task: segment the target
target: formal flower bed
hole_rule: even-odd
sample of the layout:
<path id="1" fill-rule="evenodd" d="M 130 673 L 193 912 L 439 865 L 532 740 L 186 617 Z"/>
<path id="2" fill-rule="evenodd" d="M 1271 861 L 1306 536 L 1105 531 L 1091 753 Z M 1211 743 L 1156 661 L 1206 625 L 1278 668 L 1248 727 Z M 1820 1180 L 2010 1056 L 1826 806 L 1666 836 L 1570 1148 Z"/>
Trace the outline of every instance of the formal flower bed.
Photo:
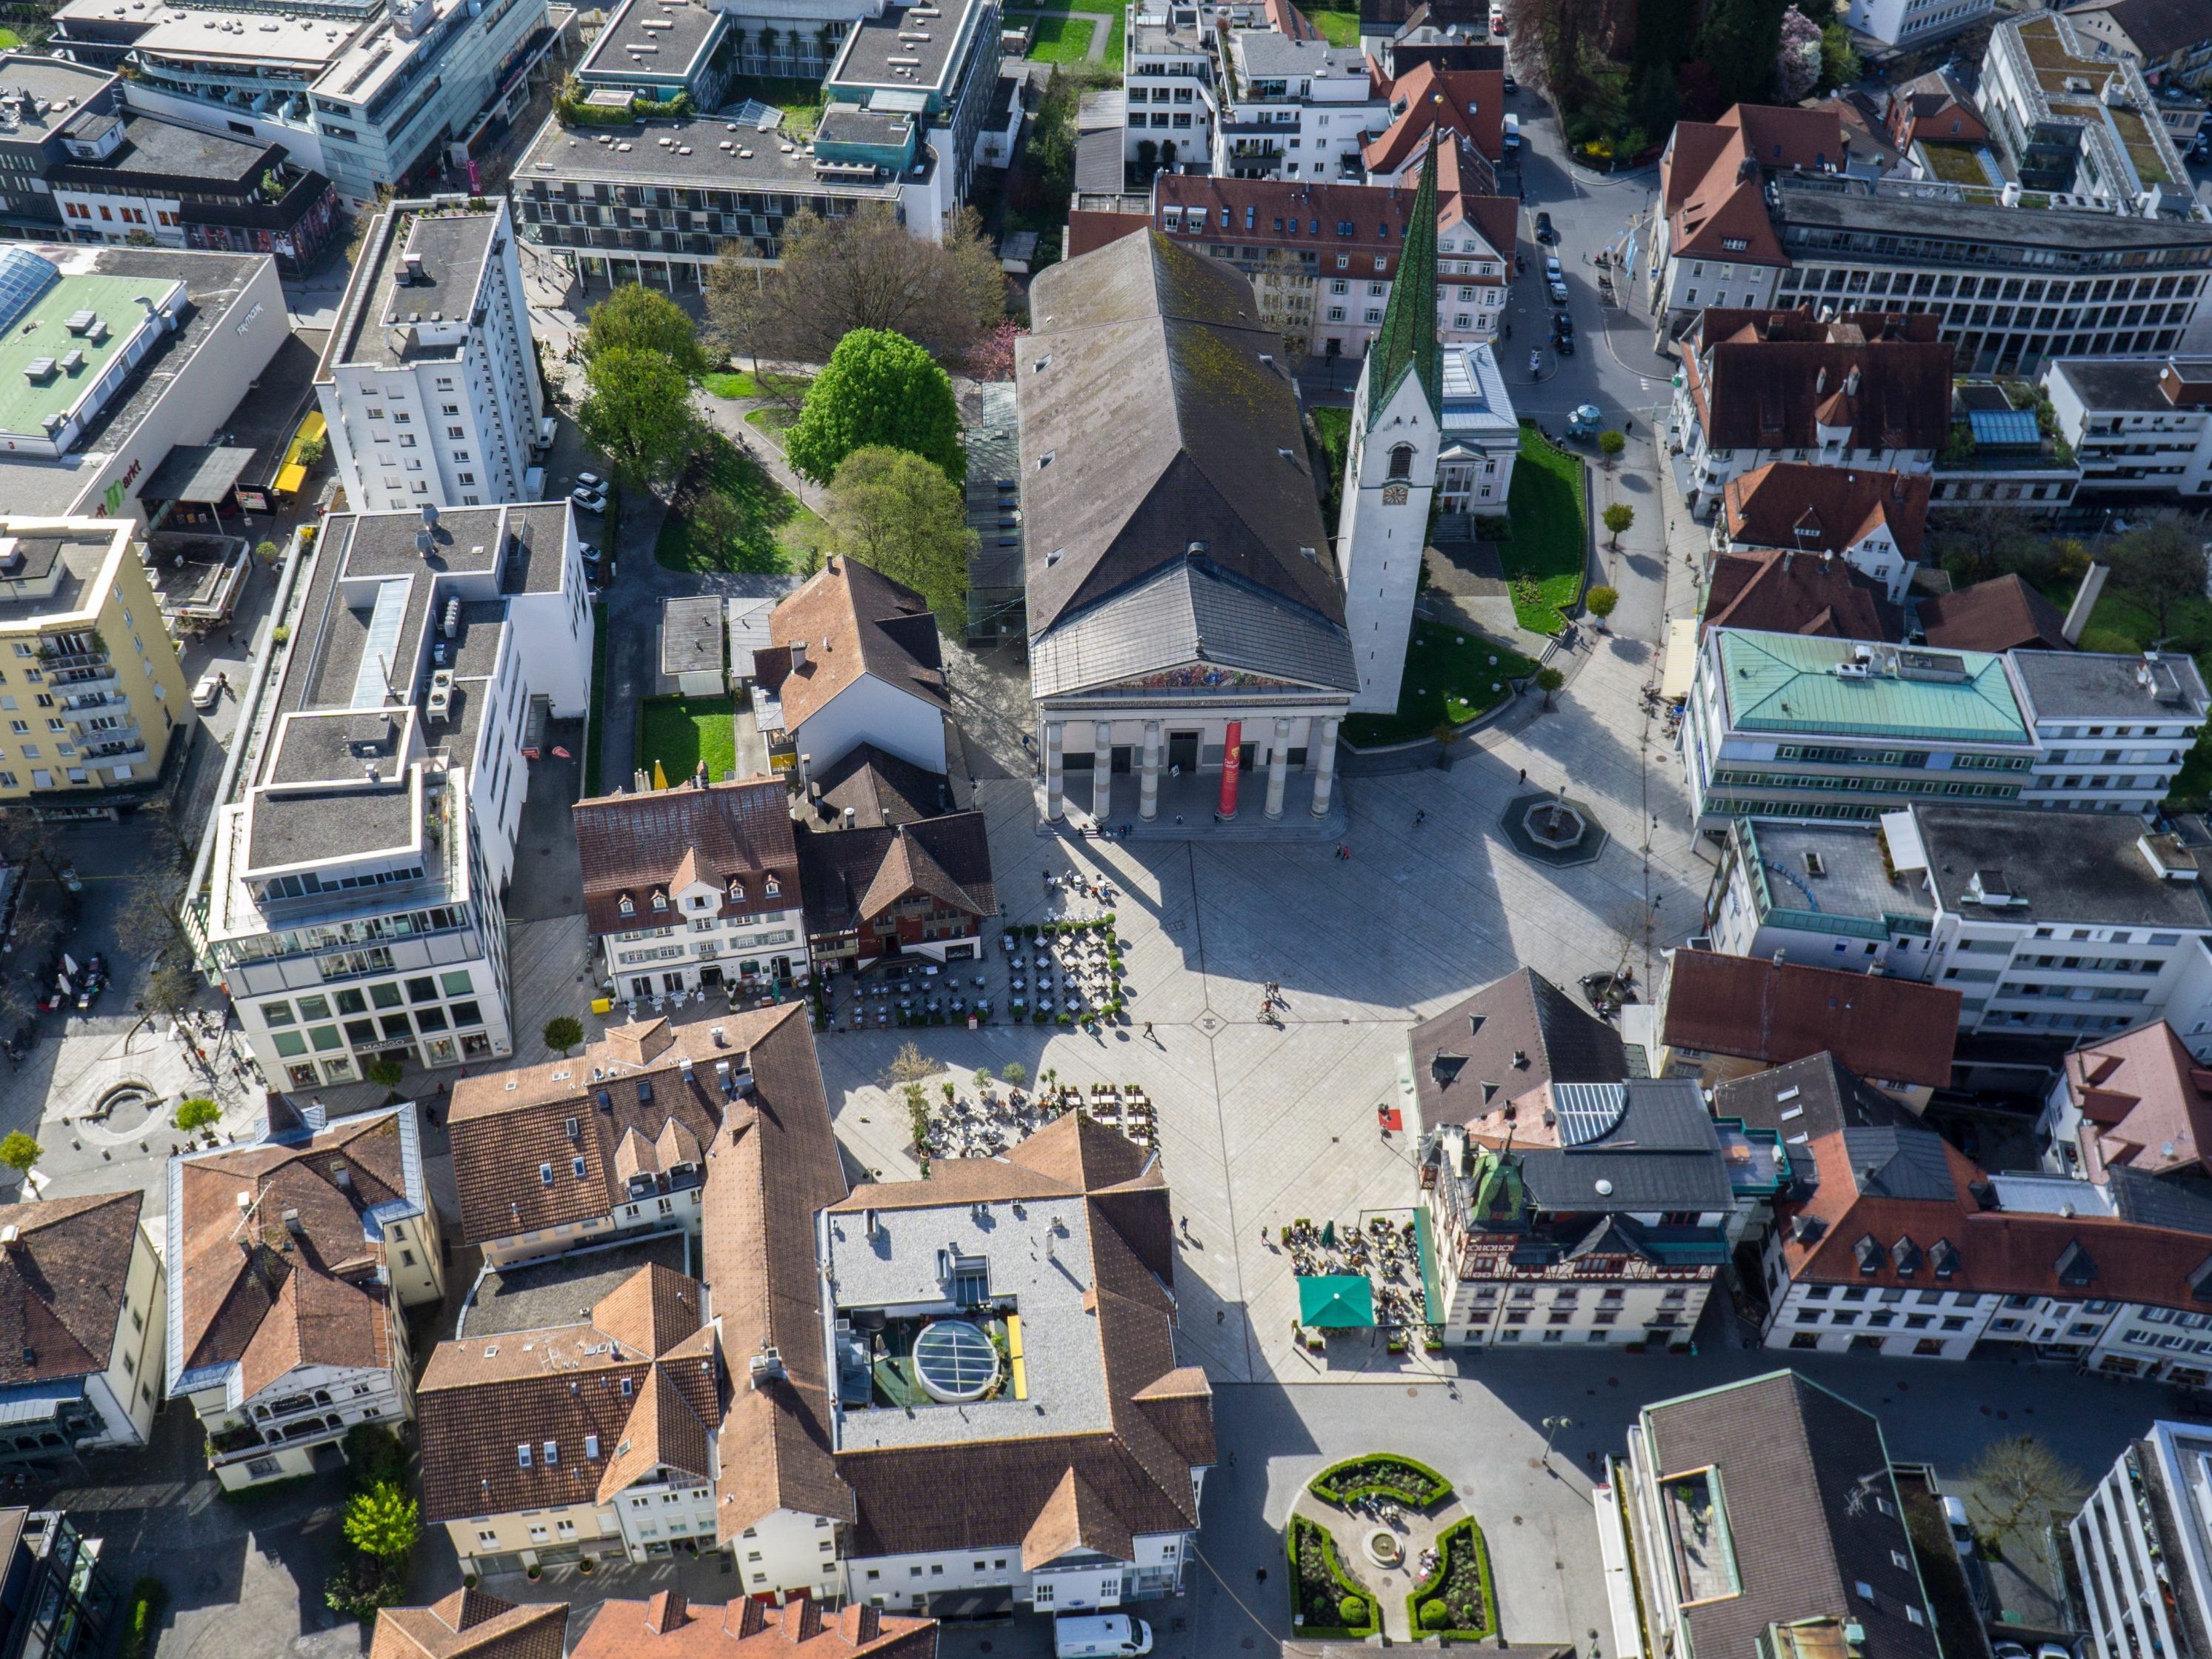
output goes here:
<path id="1" fill-rule="evenodd" d="M 1413 1460 L 1389 1454 L 1374 1454 L 1350 1460 L 1326 1468 L 1310 1482 L 1310 1490 L 1326 1501 L 1343 1505 L 1368 1496 L 1379 1496 L 1423 1509 L 1449 1496 L 1450 1485 L 1438 1472 Z"/>
<path id="2" fill-rule="evenodd" d="M 1440 1533 L 1437 1543 L 1441 1557 L 1435 1576 L 1413 1590 L 1407 1601 L 1411 1626 L 1422 1636 L 1443 1636 L 1462 1641 L 1490 1640 L 1498 1627 L 1486 1544 L 1477 1523 L 1470 1516 Z"/>
<path id="3" fill-rule="evenodd" d="M 1364 1639 L 1377 1630 L 1380 1607 L 1361 1583 L 1343 1567 L 1328 1530 L 1310 1520 L 1294 1515 L 1290 1520 L 1286 1544 L 1290 1571 L 1290 1590 L 1294 1624 L 1303 1638 Z"/>

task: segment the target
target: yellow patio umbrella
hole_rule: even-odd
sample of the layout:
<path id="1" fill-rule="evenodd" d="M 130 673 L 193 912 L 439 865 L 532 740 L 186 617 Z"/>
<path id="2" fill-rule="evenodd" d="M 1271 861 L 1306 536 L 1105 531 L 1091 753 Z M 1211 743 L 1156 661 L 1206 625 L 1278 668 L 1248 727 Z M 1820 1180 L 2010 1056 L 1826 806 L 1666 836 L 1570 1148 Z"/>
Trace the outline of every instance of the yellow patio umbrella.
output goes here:
<path id="1" fill-rule="evenodd" d="M 652 786 L 656 790 L 664 790 L 670 787 L 660 761 L 657 757 L 653 764 L 652 775 Z"/>

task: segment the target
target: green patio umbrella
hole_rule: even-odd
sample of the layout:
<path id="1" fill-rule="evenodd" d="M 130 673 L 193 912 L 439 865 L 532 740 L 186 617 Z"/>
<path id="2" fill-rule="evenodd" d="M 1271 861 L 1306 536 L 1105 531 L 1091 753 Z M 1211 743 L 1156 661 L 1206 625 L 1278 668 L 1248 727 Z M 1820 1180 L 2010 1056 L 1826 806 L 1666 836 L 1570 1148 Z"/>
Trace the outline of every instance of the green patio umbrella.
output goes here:
<path id="1" fill-rule="evenodd" d="M 1300 1323 L 1320 1329 L 1369 1328 L 1376 1325 L 1371 1283 L 1364 1277 L 1345 1275 L 1299 1277 Z"/>

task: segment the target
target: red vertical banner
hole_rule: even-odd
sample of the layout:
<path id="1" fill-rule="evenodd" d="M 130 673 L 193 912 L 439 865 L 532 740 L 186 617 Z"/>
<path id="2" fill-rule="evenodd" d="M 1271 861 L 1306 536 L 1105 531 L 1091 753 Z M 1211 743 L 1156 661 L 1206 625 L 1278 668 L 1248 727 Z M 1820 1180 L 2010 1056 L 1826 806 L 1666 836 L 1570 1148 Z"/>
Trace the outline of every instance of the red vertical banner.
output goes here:
<path id="1" fill-rule="evenodd" d="M 1242 724 L 1240 720 L 1232 720 L 1227 723 L 1223 760 L 1223 769 L 1218 803 L 1218 816 L 1224 819 L 1233 818 L 1237 814 L 1241 769 L 1241 743 Z"/>

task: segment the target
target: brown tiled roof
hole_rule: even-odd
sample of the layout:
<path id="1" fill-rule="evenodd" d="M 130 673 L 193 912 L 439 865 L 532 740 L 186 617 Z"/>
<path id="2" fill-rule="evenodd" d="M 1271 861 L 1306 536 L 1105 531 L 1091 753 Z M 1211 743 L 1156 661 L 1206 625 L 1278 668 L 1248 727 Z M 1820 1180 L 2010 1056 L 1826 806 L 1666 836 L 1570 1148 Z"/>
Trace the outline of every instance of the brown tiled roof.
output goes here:
<path id="1" fill-rule="evenodd" d="M 1681 1615 L 1698 1654 L 1751 1656 L 1763 1647 L 1769 1626 L 1817 1619 L 1849 1619 L 1861 1634 L 1850 1650 L 1868 1659 L 1936 1659 L 1939 1653 L 1878 1422 L 1871 1414 L 1787 1370 L 1648 1406 L 1643 1415 L 1655 1479 L 1716 1470 L 1738 1588 L 1687 1605 Z"/>
<path id="2" fill-rule="evenodd" d="M 416 1396 L 425 1519 L 440 1522 L 585 1502 L 604 1503 L 661 1466 L 708 1479 L 714 1474 L 708 1426 L 720 1417 L 721 1385 L 706 1294 L 698 1283 L 659 1266 L 648 1266 L 600 1300 L 587 1323 L 443 1341 L 429 1357 Z"/>
<path id="3" fill-rule="evenodd" d="M 769 623 L 771 644 L 780 647 L 804 646 L 807 658 L 801 667 L 787 670 L 773 689 L 781 704 L 787 730 L 794 731 L 843 690 L 866 675 L 950 710 L 951 698 L 943 671 L 935 623 L 921 596 L 857 561 L 841 556 L 830 559 L 823 569 L 775 608 Z"/>
<path id="4" fill-rule="evenodd" d="M 1736 543 L 1758 547 L 1842 553 L 1877 531 L 1886 530 L 1906 562 L 1918 562 L 1923 550 L 1931 483 L 1928 477 L 1789 462 L 1770 462 L 1728 483 L 1723 500 L 1728 534 Z"/>
<path id="5" fill-rule="evenodd" d="M 689 920 L 695 916 L 752 917 L 792 908 L 799 889 L 787 790 L 781 780 L 765 777 L 699 787 L 687 781 L 667 789 L 579 800 L 572 809 L 581 866 L 586 917 L 592 933 L 607 933 Z M 678 889 L 696 880 L 715 887 L 720 898 L 714 910 L 678 915 L 674 908 Z M 657 913 L 652 906 L 658 894 L 671 908 Z M 619 904 L 628 896 L 635 913 L 623 916 Z M 772 878 L 781 891 L 772 897 L 765 889 Z M 744 896 L 731 897 L 732 883 L 738 883 Z"/>
<path id="6" fill-rule="evenodd" d="M 1437 128 L 1467 137 L 1482 157 L 1494 164 L 1503 158 L 1504 108 L 1503 70 L 1440 70 L 1425 61 L 1395 79 L 1386 90 L 1389 106 L 1395 114 L 1385 130 L 1365 146 L 1363 159 L 1370 173 L 1396 175 L 1401 173 Z"/>
<path id="7" fill-rule="evenodd" d="M 1085 1194 L 1093 1314 L 1105 1372 L 1109 1423 L 1104 1431 L 984 1443 L 964 1442 L 844 1452 L 836 1463 L 858 1499 L 855 1554 L 868 1555 L 1022 1543 L 1025 1563 L 1036 1566 L 1054 1548 L 1118 1549 L 1123 1538 L 1195 1527 L 1191 1468 L 1213 1461 L 1210 1386 L 1200 1369 L 1177 1366 L 1172 1341 L 1175 1305 L 1167 1285 L 1173 1270 L 1169 1197 L 1155 1159 L 1111 1130 L 1069 1114 L 1009 1152 L 1011 1165 Z"/>
<path id="8" fill-rule="evenodd" d="M 1662 198 L 1669 219 L 1669 249 L 1674 257 L 1723 257 L 1737 263 L 1781 264 L 1784 260 L 1760 194 L 1764 171 L 1836 164 L 1844 157 L 1843 125 L 1832 111 L 1738 104 L 1715 124 L 1678 122 L 1661 166 Z"/>
<path id="9" fill-rule="evenodd" d="M 1820 554 L 1763 550 L 1721 553 L 1713 558 L 1703 629 L 1723 627 L 1852 640 L 1899 641 L 1904 638 L 1902 613 L 1887 600 L 1882 585 L 1856 570 L 1845 560 Z"/>
<path id="10" fill-rule="evenodd" d="M 301 1362 L 361 1368 L 390 1363 L 388 1292 L 373 1281 L 383 1251 L 364 1212 L 388 1202 L 424 1203 L 424 1194 L 408 1192 L 399 1115 L 404 1107 L 349 1118 L 313 1134 L 185 1156 L 174 1175 L 167 1248 L 171 1273 L 180 1279 L 181 1317 L 169 1336 L 169 1382 L 203 1367 L 240 1361 L 247 1395 Z"/>
<path id="11" fill-rule="evenodd" d="M 1819 449 L 1822 425 L 1846 428 L 1844 447 L 1940 449 L 1950 425 L 1952 347 L 1936 337 L 1938 319 L 1931 313 L 1850 313 L 1824 321 L 1804 307 L 1793 311 L 1705 310 L 1699 322 L 1693 350 L 1683 350 L 1685 378 L 1703 420 L 1707 441 L 1713 449 Z"/>
<path id="12" fill-rule="evenodd" d="M 561 1659 L 568 1606 L 562 1602 L 515 1606 L 478 1589 L 464 1588 L 428 1607 L 384 1608 L 378 1616 L 368 1659 Z"/>
<path id="13" fill-rule="evenodd" d="M 1900 148 L 1922 141 L 1976 143 L 1987 140 L 1989 131 L 1971 98 L 1945 69 L 1938 68 L 1903 83 L 1892 90 L 1888 116 L 1890 137 Z"/>
<path id="14" fill-rule="evenodd" d="M 1683 948 L 1671 957 L 1662 1018 L 1662 1042 L 1671 1047 L 1750 1059 L 1777 1066 L 1826 1051 L 1855 1073 L 1877 1081 L 1940 1087 L 1949 1084 L 1961 996 L 1956 990 L 1909 981 Z"/>
<path id="15" fill-rule="evenodd" d="M 1922 599 L 1917 608 L 1928 645 L 1947 648 L 1999 653 L 2014 649 L 2065 651 L 2075 647 L 2064 636 L 2064 618 L 2052 604 L 2019 575 L 2009 573 L 1948 593 Z"/>
<path id="16" fill-rule="evenodd" d="M 940 816 L 952 808 L 948 779 L 871 744 L 862 744 L 810 778 L 818 793 L 811 793 L 810 805 L 814 821 L 825 827 L 842 827 L 843 812 L 853 811 L 854 827 L 909 823 Z"/>
<path id="17" fill-rule="evenodd" d="M 1322 38 L 1318 30 L 1306 15 L 1288 0 L 1263 0 L 1263 12 L 1269 27 L 1290 40 L 1298 41 L 1316 40 Z"/>
<path id="18" fill-rule="evenodd" d="M 1370 270 L 1373 259 L 1381 256 L 1392 276 L 1406 240 L 1414 190 L 1405 186 L 1319 181 L 1309 182 L 1163 172 L 1154 177 L 1154 223 L 1179 244 L 1202 250 L 1225 239 L 1237 246 L 1351 255 L 1357 270 Z M 1470 216 L 1501 260 L 1511 258 L 1518 204 L 1509 198 L 1462 191 L 1456 146 L 1447 146 L 1439 156 L 1439 227 Z M 1453 282 L 1499 287 L 1507 280 L 1502 273 L 1493 277 L 1454 276 Z M 1075 250 L 1085 252 L 1114 238 L 1102 236 Z M 1170 225 L 1165 209 L 1179 208 L 1184 216 Z M 1129 216 L 1127 228 L 1140 228 L 1148 222 Z M 1219 228 L 1225 211 L 1231 230 Z"/>
<path id="19" fill-rule="evenodd" d="M 607 1215 L 629 1199 L 629 1173 L 662 1173 L 687 1150 L 711 1143 L 724 1106 L 714 1068 L 718 1061 L 742 1070 L 746 1051 L 790 1013 L 787 1006 L 743 1012 L 680 1027 L 657 1019 L 612 1029 L 575 1058 L 462 1079 L 454 1085 L 449 1116 L 453 1161 L 465 1240 L 473 1243 Z M 652 1155 L 623 1152 L 633 1131 Z M 682 1073 L 684 1058 L 696 1066 L 689 1079 Z M 585 1161 L 582 1178 L 573 1172 L 576 1158 Z"/>
<path id="20" fill-rule="evenodd" d="M 1813 1141 L 1819 1182 L 1808 1198 L 1777 1206 L 1784 1267 L 1792 1279 L 1893 1287 L 1932 1286 L 1988 1294 L 2097 1298 L 2202 1310 L 2212 1291 L 2212 1237 L 2207 1237 L 2203 1200 L 2185 1198 L 2176 1225 L 2162 1224 L 2164 1207 L 2153 1202 L 2146 1219 L 2092 1211 L 2074 1215 L 2004 1210 L 1997 1201 L 1984 1206 L 1989 1186 L 1978 1165 L 1931 1130 L 1903 1127 L 1893 1131 L 1845 1130 Z M 1864 1136 L 1892 1137 L 1919 1166 L 1899 1178 L 1898 1156 L 1875 1164 Z M 2152 1200 L 2170 1188 L 2123 1169 L 2109 1177 L 2116 1188 L 2123 1180 L 2141 1182 Z M 1939 1241 L 1956 1255 L 1951 1272 L 1938 1280 L 1933 1267 Z M 1917 1252 L 1894 1248 L 1907 1240 Z"/>
<path id="21" fill-rule="evenodd" d="M 111 1365 L 144 1196 L 132 1192 L 44 1200 L 0 1206 L 0 1230 L 14 1229 L 15 1241 L 0 1245 L 0 1388 L 89 1375 Z"/>
<path id="22" fill-rule="evenodd" d="M 2083 1117 L 2078 1138 L 2082 1170 L 2092 1179 L 2101 1179 L 2106 1168 L 2121 1164 L 2157 1176 L 2202 1170 L 2212 1152 L 2212 1070 L 2194 1059 L 2172 1026 L 2162 1020 L 2076 1048 L 2065 1058 L 2064 1073 Z"/>
<path id="23" fill-rule="evenodd" d="M 987 827 L 981 813 L 971 810 L 915 823 L 829 831 L 799 826 L 797 843 L 808 932 L 816 936 L 851 931 L 874 919 L 909 893 L 924 894 L 945 908 L 980 918 L 995 915 L 999 905 L 992 879 Z"/>
<path id="24" fill-rule="evenodd" d="M 703 1276 L 713 1287 L 733 1382 L 718 1434 L 717 1533 L 726 1545 L 776 1508 L 850 1521 L 854 1503 L 831 1454 L 830 1386 L 822 1332 L 813 1217 L 846 1196 L 846 1185 L 811 1035 L 803 1004 L 776 1009 L 777 1022 L 753 1044 L 754 1094 L 731 1112 L 709 1154 L 702 1200 L 701 1259 Z M 781 1375 L 751 1376 L 752 1359 L 773 1348 L 781 1356 Z"/>
<path id="25" fill-rule="evenodd" d="M 2195 0 L 2102 0 L 2102 3 L 2069 7 L 2069 13 L 2098 10 L 2109 14 L 2149 66 L 2156 67 L 2161 58 L 2212 38 L 2212 19 Z"/>
<path id="26" fill-rule="evenodd" d="M 1523 969 L 1478 991 L 1416 1026 L 1409 1038 L 1417 1098 L 1424 1124 L 1464 1123 L 1547 1081 L 1583 1083 L 1620 1082 L 1627 1075 L 1627 1056 L 1618 1034 L 1534 969 Z"/>
<path id="27" fill-rule="evenodd" d="M 849 1606 L 833 1613 L 803 1597 L 781 1607 L 740 1596 L 722 1604 L 689 1604 L 679 1593 L 663 1590 L 647 1601 L 617 1600 L 603 1603 L 569 1659 L 932 1659 L 937 1650 L 937 1621 L 885 1613 L 871 1606 Z"/>

